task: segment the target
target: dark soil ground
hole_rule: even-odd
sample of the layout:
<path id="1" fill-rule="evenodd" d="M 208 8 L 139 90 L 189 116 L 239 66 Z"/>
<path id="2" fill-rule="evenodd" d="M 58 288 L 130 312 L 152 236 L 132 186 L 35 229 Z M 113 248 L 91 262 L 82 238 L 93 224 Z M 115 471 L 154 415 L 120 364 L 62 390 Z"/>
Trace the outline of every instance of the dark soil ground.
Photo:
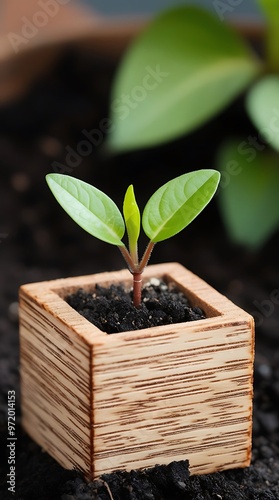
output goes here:
<path id="1" fill-rule="evenodd" d="M 71 50 L 44 80 L 35 85 L 30 93 L 19 102 L 0 108 L 0 163 L 1 173 L 0 196 L 0 281 L 0 338 L 1 342 L 0 361 L 0 498 L 23 500 L 155 499 L 232 500 L 279 500 L 279 308 L 275 292 L 279 287 L 279 268 L 278 263 L 279 233 L 275 234 L 261 250 L 253 252 L 230 243 L 220 219 L 216 201 L 186 230 L 168 242 L 160 243 L 153 252 L 152 263 L 176 260 L 192 270 L 229 298 L 255 316 L 256 324 L 255 395 L 254 402 L 253 457 L 251 466 L 243 470 L 231 470 L 209 475 L 188 477 L 187 462 L 173 464 L 148 471 L 110 474 L 95 482 L 86 484 L 80 474 L 74 471 L 65 471 L 21 430 L 18 336 L 17 290 L 20 284 L 30 282 L 124 268 L 120 251 L 92 238 L 74 225 L 57 205 L 46 186 L 44 176 L 53 170 L 53 160 L 65 163 L 66 145 L 75 149 L 84 129 L 98 128 L 101 119 L 108 116 L 108 96 L 114 68 L 111 64 Z M 236 102 L 234 106 L 207 125 L 189 137 L 155 149 L 111 158 L 104 157 L 102 147 L 96 147 L 90 156 L 84 157 L 71 173 L 105 191 L 121 206 L 124 192 L 130 183 L 134 184 L 139 204 L 142 207 L 154 190 L 172 177 L 197 168 L 213 167 L 216 148 L 226 135 L 236 130 L 240 138 L 254 132 L 241 110 L 241 102 Z M 7 391 L 16 391 L 16 493 L 12 496 L 7 489 Z"/>
<path id="2" fill-rule="evenodd" d="M 203 311 L 199 308 L 190 306 L 188 299 L 171 283 L 167 284 L 155 278 L 143 286 L 142 293 L 142 300 L 141 304 L 137 309 L 133 304 L 133 296 L 132 291 L 126 290 L 123 285 L 111 285 L 108 289 L 97 284 L 93 293 L 88 293 L 81 289 L 64 299 L 78 312 L 101 330 L 109 334 L 142 329 L 151 327 L 197 320 L 205 318 Z"/>

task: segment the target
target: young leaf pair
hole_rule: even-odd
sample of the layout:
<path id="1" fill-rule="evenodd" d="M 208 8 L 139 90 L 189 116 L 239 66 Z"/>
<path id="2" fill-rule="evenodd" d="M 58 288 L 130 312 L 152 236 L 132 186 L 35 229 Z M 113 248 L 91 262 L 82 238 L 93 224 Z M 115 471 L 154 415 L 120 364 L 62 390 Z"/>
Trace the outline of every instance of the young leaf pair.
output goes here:
<path id="1" fill-rule="evenodd" d="M 140 232 L 141 220 L 140 212 L 135 197 L 132 184 L 128 187 L 124 199 L 123 210 L 124 218 L 116 205 L 105 193 L 83 181 L 63 174 L 48 174 L 46 178 L 48 185 L 58 202 L 75 222 L 90 234 L 106 242 L 117 246 L 121 252 L 133 277 L 133 302 L 136 308 L 140 306 L 141 297 L 142 274 L 147 264 L 155 244 L 173 236 L 183 229 L 202 211 L 212 198 L 217 188 L 220 178 L 219 172 L 209 169 L 204 169 L 184 174 L 175 178 L 166 183 L 153 194 L 145 206 L 142 216 L 142 227 L 149 240 L 147 247 L 141 259 L 138 258 L 138 240 Z M 128 249 L 122 241 L 126 228 L 128 239 Z"/>

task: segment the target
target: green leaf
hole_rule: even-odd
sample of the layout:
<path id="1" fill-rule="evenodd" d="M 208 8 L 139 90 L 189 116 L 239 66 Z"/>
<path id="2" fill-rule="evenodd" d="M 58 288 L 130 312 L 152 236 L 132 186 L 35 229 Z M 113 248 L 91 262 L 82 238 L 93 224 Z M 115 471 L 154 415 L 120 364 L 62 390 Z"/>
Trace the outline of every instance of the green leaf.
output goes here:
<path id="1" fill-rule="evenodd" d="M 119 246 L 124 246 L 121 240 L 125 231 L 125 226 L 121 213 L 113 201 L 105 194 L 96 188 L 78 179 L 66 175 L 58 174 L 47 174 L 46 179 L 48 185 L 58 202 L 73 220 L 86 231 L 100 240 Z"/>
<path id="2" fill-rule="evenodd" d="M 270 20 L 271 21 L 275 19 L 278 21 L 279 21 L 279 12 L 278 1 L 276 0 L 258 0 L 259 3 L 266 15 L 269 21 Z"/>
<path id="3" fill-rule="evenodd" d="M 227 142 L 220 151 L 218 158 L 218 165 L 222 173 L 218 195 L 218 201 L 220 205 L 222 216 L 230 238 L 236 243 L 242 244 L 255 249 L 263 245 L 279 226 L 279 206 L 278 202 L 279 182 L 278 155 L 269 150 L 259 150 L 249 145 L 247 141 Z"/>
<path id="4" fill-rule="evenodd" d="M 153 146 L 191 131 L 209 119 L 222 109 L 247 87 L 260 70 L 260 64 L 241 39 L 214 16 L 207 12 L 194 7 L 180 7 L 162 14 L 140 35 L 127 52 L 120 66 L 114 82 L 111 103 L 111 113 L 114 126 L 108 140 L 108 145 L 115 150 L 125 150 L 136 148 Z"/>
<path id="5" fill-rule="evenodd" d="M 275 150 L 279 151 L 279 76 L 275 75 L 269 75 L 255 84 L 247 95 L 246 104 L 247 111 L 255 125 L 258 129 L 263 139 L 271 145 Z"/>
<path id="6" fill-rule="evenodd" d="M 220 175 L 217 171 L 208 169 L 188 173 L 178 177 L 170 181 L 157 190 L 148 201 L 143 213 L 142 223 L 144 231 L 151 241 L 155 243 L 171 237 L 182 230 L 202 211 L 212 198 L 218 186 Z"/>
<path id="7" fill-rule="evenodd" d="M 279 5 L 278 0 L 258 0 L 267 18 L 266 41 L 266 51 L 267 61 L 269 68 L 277 72 L 279 71 Z"/>
<path id="8" fill-rule="evenodd" d="M 135 249 L 139 237 L 140 231 L 140 212 L 135 198 L 133 186 L 131 184 L 127 190 L 124 199 L 123 210 L 126 227 L 128 235 L 129 243 L 131 249 Z"/>

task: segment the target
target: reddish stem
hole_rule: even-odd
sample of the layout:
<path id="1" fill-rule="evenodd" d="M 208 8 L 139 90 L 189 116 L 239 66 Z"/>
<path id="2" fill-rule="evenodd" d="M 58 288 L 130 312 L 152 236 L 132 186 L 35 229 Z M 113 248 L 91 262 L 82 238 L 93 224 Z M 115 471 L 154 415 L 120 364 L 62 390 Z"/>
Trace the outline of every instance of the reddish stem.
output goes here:
<path id="1" fill-rule="evenodd" d="M 132 274 L 135 270 L 133 261 L 130 254 L 125 246 L 122 247 L 120 246 L 118 247 L 129 269 Z"/>
<path id="2" fill-rule="evenodd" d="M 130 271 L 133 275 L 133 302 L 134 306 L 138 308 L 140 306 L 141 302 L 142 278 L 142 274 L 147 264 L 155 244 L 151 240 L 148 244 L 140 263 L 136 264 L 133 260 L 130 254 L 125 246 L 119 248 L 127 264 Z"/>
<path id="3" fill-rule="evenodd" d="M 137 309 L 140 305 L 141 303 L 141 299 L 142 281 L 142 273 L 138 272 L 134 273 L 133 274 L 133 304 Z"/>
<path id="4" fill-rule="evenodd" d="M 142 279 L 142 274 L 147 264 L 150 257 L 152 251 L 154 247 L 155 243 L 154 243 L 150 241 L 145 251 L 141 261 L 136 272 L 133 273 L 133 302 L 134 306 L 138 308 L 140 306 L 141 302 Z"/>
<path id="5" fill-rule="evenodd" d="M 142 273 L 144 270 L 148 262 L 151 255 L 153 249 L 155 245 L 156 244 L 151 241 L 149 241 L 143 256 L 140 262 L 138 269 L 138 271 Z"/>

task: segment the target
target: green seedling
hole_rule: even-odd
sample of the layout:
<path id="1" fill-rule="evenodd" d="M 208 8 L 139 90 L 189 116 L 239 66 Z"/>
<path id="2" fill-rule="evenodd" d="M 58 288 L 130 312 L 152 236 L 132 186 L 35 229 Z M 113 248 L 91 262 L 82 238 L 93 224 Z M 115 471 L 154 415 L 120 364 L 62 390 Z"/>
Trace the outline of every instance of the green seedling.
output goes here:
<path id="1" fill-rule="evenodd" d="M 194 220 L 210 201 L 216 191 L 220 178 L 219 171 L 204 169 L 184 174 L 175 178 L 166 183 L 153 194 L 145 206 L 141 219 L 140 212 L 135 198 L 133 186 L 129 186 L 124 197 L 123 210 L 124 219 L 115 203 L 104 193 L 91 185 L 73 177 L 61 174 L 47 174 L 46 180 L 50 189 L 58 202 L 73 220 L 86 231 L 97 238 L 118 247 L 124 258 L 129 269 L 133 276 L 133 302 L 135 307 L 139 307 L 141 303 L 142 274 L 149 260 L 152 251 L 156 243 L 167 239 L 178 233 Z M 149 240 L 145 251 L 140 261 L 138 255 L 138 241 L 141 225 Z M 121 241 L 127 231 L 128 247 Z"/>

